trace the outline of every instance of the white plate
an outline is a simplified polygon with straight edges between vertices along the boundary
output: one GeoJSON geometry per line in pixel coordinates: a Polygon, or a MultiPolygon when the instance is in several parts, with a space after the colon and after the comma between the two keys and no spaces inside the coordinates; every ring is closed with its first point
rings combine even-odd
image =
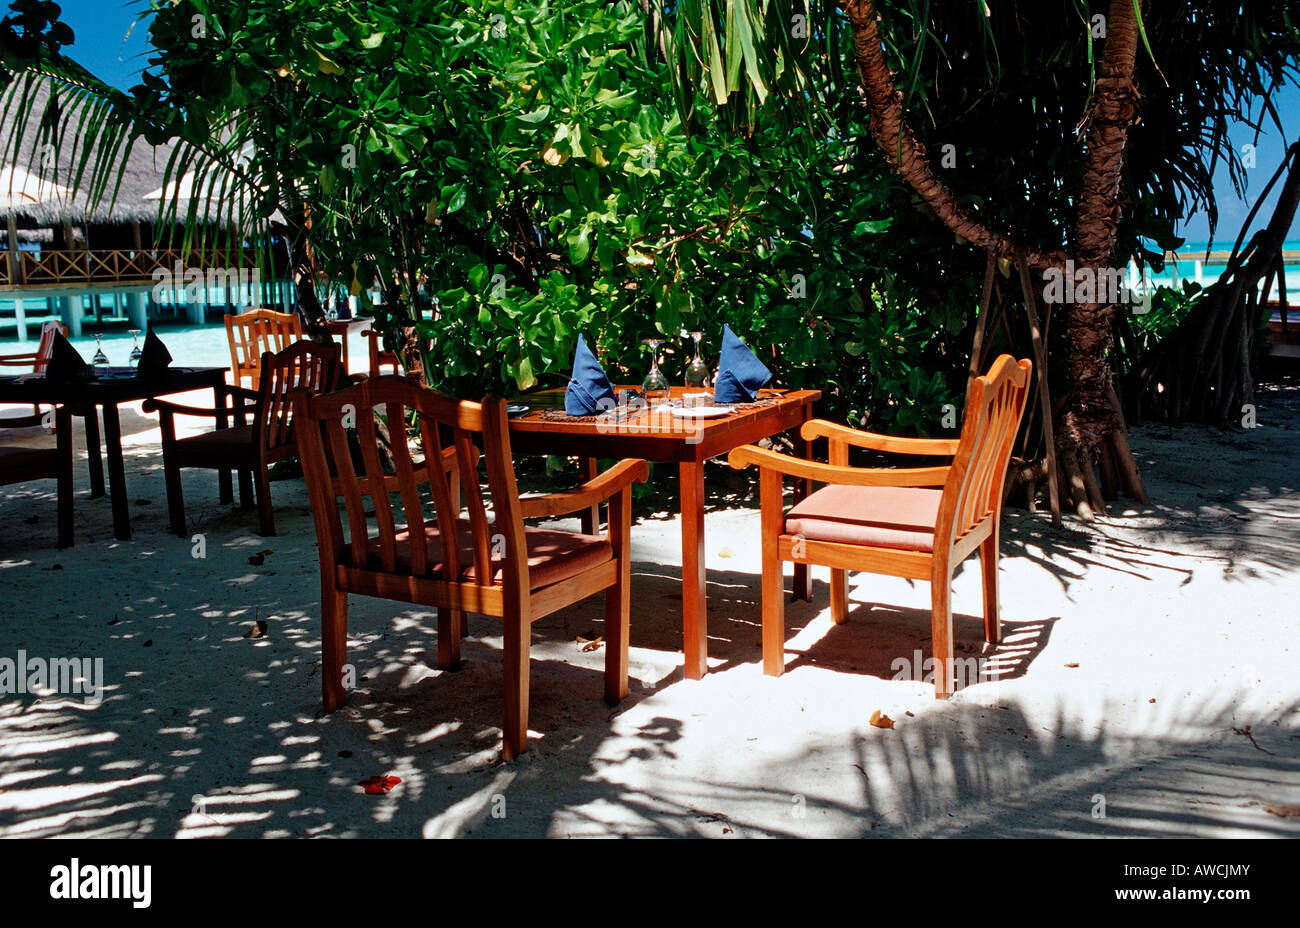
{"type": "Polygon", "coordinates": [[[694,407],[673,407],[670,412],[674,417],[687,419],[704,418],[718,418],[732,414],[737,410],[729,406],[698,406],[694,407]]]}

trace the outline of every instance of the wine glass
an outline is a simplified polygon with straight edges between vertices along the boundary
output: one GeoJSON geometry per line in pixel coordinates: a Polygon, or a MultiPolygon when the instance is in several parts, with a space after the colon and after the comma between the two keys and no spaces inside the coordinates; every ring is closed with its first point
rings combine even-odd
{"type": "Polygon", "coordinates": [[[109,360],[102,348],[100,334],[95,334],[94,337],[96,341],[96,351],[92,358],[92,363],[97,371],[106,371],[109,366],[109,360]]]}
{"type": "Polygon", "coordinates": [[[695,350],[693,359],[689,363],[685,372],[685,386],[690,387],[705,388],[709,387],[709,369],[701,355],[701,347],[702,331],[690,331],[690,335],[694,341],[695,350]]]}
{"type": "Polygon", "coordinates": [[[654,338],[643,340],[650,348],[652,356],[652,365],[642,385],[642,392],[647,402],[652,403],[668,400],[670,386],[658,366],[657,355],[658,348],[663,340],[654,338]]]}
{"type": "Polygon", "coordinates": [[[133,337],[133,345],[129,357],[129,366],[136,369],[143,354],[138,342],[138,336],[142,333],[138,328],[128,330],[133,337]]]}

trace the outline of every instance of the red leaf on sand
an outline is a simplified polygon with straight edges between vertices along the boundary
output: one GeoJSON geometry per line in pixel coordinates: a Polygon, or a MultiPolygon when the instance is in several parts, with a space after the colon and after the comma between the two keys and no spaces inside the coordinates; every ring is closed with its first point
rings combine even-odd
{"type": "Polygon", "coordinates": [[[363,786],[366,794],[381,794],[389,792],[393,787],[401,782],[400,778],[393,776],[376,775],[358,782],[358,785],[363,786]]]}

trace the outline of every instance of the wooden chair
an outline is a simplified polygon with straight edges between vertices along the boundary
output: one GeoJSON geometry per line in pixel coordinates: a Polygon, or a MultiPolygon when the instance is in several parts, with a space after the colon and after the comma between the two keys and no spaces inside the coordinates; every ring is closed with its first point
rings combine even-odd
{"type": "Polygon", "coordinates": [[[614,705],[628,693],[631,485],[648,477],[647,463],[627,458],[571,492],[521,499],[515,482],[504,400],[458,401],[391,375],[372,378],[339,392],[319,396],[295,395],[301,457],[316,524],[322,585],[324,711],[333,712],[347,699],[343,681],[347,634],[347,599],[349,592],[437,607],[438,666],[448,668],[457,664],[466,612],[501,617],[504,623],[504,757],[510,760],[527,749],[530,623],[599,592],[605,590],[605,699],[614,705]],[[526,528],[523,520],[575,512],[610,499],[610,525],[606,536],[526,528]],[[393,437],[391,474],[381,465],[373,410],[382,405],[393,437]],[[407,442],[397,440],[409,412],[418,420],[423,460],[415,461],[407,442]],[[479,460],[484,457],[494,521],[489,523],[478,474],[479,460]],[[464,509],[454,499],[450,474],[458,474],[466,502],[464,509]],[[354,424],[359,456],[351,454],[349,426],[354,424]],[[431,497],[434,513],[429,517],[422,496],[431,497]],[[346,534],[338,500],[346,511],[346,534]]]}
{"type": "Polygon", "coordinates": [[[231,384],[218,391],[218,404],[211,408],[191,407],[156,398],[144,401],[144,412],[159,412],[171,532],[187,535],[180,469],[185,468],[217,469],[224,472],[220,486],[220,502],[231,502],[230,470],[240,474],[241,505],[248,506],[251,486],[255,482],[261,535],[275,535],[268,471],[271,463],[299,456],[289,396],[291,390],[325,391],[335,388],[342,374],[338,346],[299,341],[277,353],[265,352],[260,360],[260,387],[256,392],[231,384]],[[178,414],[216,419],[216,430],[184,438],[176,436],[174,417],[178,414]]]}
{"type": "MultiPolygon", "coordinates": [[[[67,406],[58,406],[54,411],[55,448],[43,448],[0,445],[0,486],[52,477],[57,480],[57,518],[58,548],[74,546],[73,515],[73,482],[71,413],[67,406]]],[[[8,418],[0,421],[0,428],[30,427],[47,424],[44,414],[36,413],[29,416],[8,418]]]]}
{"type": "Polygon", "coordinates": [[[52,353],[55,335],[60,334],[67,335],[67,327],[58,322],[50,321],[42,325],[39,341],[35,352],[0,356],[0,367],[20,367],[36,374],[43,374],[52,353]]]}
{"type": "Polygon", "coordinates": [[[986,375],[973,380],[960,439],[906,439],[859,431],[821,420],[808,420],[801,429],[803,439],[829,438],[829,465],[801,459],[750,446],[739,447],[728,455],[731,466],[738,469],[754,464],[760,468],[763,657],[765,673],[776,676],[784,671],[783,561],[831,567],[831,616],[837,625],[847,619],[847,569],[930,581],[936,696],[944,699],[954,692],[951,592],[953,569],[966,557],[978,550],[982,569],[985,636],[990,643],[1000,640],[997,569],[1003,481],[1027,396],[1031,362],[1002,355],[986,375]],[[887,452],[954,457],[950,465],[913,468],[862,468],[849,466],[849,445],[887,452]],[[828,484],[783,513],[782,475],[828,484]]]}
{"type": "Polygon", "coordinates": [[[242,387],[244,377],[251,378],[251,389],[256,391],[260,384],[260,361],[265,352],[278,353],[303,337],[301,318],[295,313],[282,313],[269,309],[262,308],[242,314],[224,316],[232,362],[231,372],[233,385],[242,387]]]}
{"type": "Polygon", "coordinates": [[[399,375],[403,373],[400,359],[397,353],[382,349],[382,335],[371,327],[363,333],[368,342],[370,376],[375,377],[382,375],[384,367],[391,368],[391,373],[399,375]]]}

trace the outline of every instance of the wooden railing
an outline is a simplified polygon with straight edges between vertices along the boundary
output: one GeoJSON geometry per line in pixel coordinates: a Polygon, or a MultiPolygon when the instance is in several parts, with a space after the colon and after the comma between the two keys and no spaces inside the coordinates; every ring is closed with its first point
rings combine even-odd
{"type": "MultiPolygon", "coordinates": [[[[175,276],[178,263],[183,274],[188,269],[253,268],[257,266],[256,252],[250,249],[244,250],[210,249],[202,252],[161,249],[151,251],[121,250],[62,251],[50,250],[41,253],[19,252],[17,269],[13,265],[13,256],[7,253],[0,257],[0,289],[54,287],[83,284],[147,283],[154,280],[155,271],[163,270],[175,276]]],[[[173,281],[173,285],[184,286],[183,276],[173,281]]]]}

